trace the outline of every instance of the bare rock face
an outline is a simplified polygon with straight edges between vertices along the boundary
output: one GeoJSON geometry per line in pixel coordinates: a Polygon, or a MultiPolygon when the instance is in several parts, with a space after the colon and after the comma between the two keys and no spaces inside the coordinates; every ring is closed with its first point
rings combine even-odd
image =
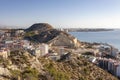
{"type": "Polygon", "coordinates": [[[6,68],[0,67],[0,80],[9,80],[9,79],[11,75],[10,71],[6,68]]]}
{"type": "Polygon", "coordinates": [[[76,40],[78,39],[68,34],[64,33],[60,33],[59,35],[47,43],[50,44],[52,46],[64,46],[72,48],[76,48],[81,46],[80,41],[76,40]]]}
{"type": "Polygon", "coordinates": [[[6,68],[0,67],[0,75],[8,75],[6,76],[10,75],[10,73],[8,69],[6,68]]]}

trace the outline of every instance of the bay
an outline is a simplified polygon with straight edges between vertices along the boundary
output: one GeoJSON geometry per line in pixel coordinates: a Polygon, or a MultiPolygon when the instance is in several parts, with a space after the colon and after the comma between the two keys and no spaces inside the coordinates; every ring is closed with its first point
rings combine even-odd
{"type": "Polygon", "coordinates": [[[100,43],[107,43],[115,47],[116,49],[117,47],[120,51],[120,29],[116,29],[112,31],[107,31],[93,32],[68,32],[79,40],[85,42],[91,42],[91,43],[95,42],[100,43]]]}

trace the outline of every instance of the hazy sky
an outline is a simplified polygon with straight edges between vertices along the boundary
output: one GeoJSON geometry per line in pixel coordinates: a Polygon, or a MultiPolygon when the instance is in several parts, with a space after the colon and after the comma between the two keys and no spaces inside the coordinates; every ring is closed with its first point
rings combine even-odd
{"type": "Polygon", "coordinates": [[[106,27],[113,28],[119,28],[120,26],[120,0],[0,0],[0,25],[8,25],[12,26],[12,25],[24,27],[28,27],[35,23],[39,23],[44,22],[48,23],[54,26],[55,27],[70,27],[93,28],[99,28],[103,27],[108,28],[106,27]]]}

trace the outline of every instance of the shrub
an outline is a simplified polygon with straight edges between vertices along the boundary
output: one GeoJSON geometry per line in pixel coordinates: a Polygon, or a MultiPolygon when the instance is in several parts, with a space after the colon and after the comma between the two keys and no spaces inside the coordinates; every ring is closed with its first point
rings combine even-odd
{"type": "Polygon", "coordinates": [[[38,80],[38,78],[39,72],[34,68],[27,67],[25,70],[25,71],[22,72],[22,78],[25,79],[34,80],[38,80]]]}
{"type": "Polygon", "coordinates": [[[10,71],[12,75],[12,80],[18,80],[18,76],[19,78],[21,76],[21,72],[18,70],[10,70],[10,71]]]}
{"type": "Polygon", "coordinates": [[[69,80],[69,75],[66,73],[62,71],[58,71],[54,66],[52,63],[50,63],[47,65],[46,66],[47,71],[51,74],[52,77],[54,77],[54,80],[69,80]]]}

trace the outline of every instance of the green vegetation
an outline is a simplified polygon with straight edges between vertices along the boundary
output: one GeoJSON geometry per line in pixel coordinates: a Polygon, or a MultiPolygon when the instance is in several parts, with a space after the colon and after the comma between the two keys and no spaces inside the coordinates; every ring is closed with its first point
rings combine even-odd
{"type": "Polygon", "coordinates": [[[93,55],[93,53],[91,52],[87,52],[83,53],[83,55],[93,55]]]}
{"type": "Polygon", "coordinates": [[[25,33],[25,37],[29,36],[33,36],[36,35],[34,31],[30,31],[25,33]]]}
{"type": "Polygon", "coordinates": [[[82,76],[78,78],[80,79],[78,80],[88,80],[84,77],[82,76]]]}
{"type": "Polygon", "coordinates": [[[3,63],[4,61],[3,57],[0,56],[0,63],[3,63]]]}
{"type": "Polygon", "coordinates": [[[103,80],[100,76],[97,80],[103,80]]]}
{"type": "Polygon", "coordinates": [[[10,70],[10,71],[12,75],[12,80],[19,80],[17,79],[21,76],[21,72],[18,70],[10,70]]]}
{"type": "Polygon", "coordinates": [[[87,45],[89,46],[86,46],[86,48],[90,48],[91,50],[92,46],[91,45],[87,45]]]}
{"type": "Polygon", "coordinates": [[[90,70],[85,67],[83,70],[85,75],[89,75],[90,74],[90,70]]]}
{"type": "Polygon", "coordinates": [[[34,68],[27,67],[22,73],[22,77],[23,79],[32,80],[38,80],[38,78],[39,72],[34,68]]]}
{"type": "Polygon", "coordinates": [[[55,68],[53,63],[50,63],[46,65],[46,70],[50,73],[53,78],[54,76],[54,80],[70,80],[69,76],[70,77],[67,73],[66,73],[62,71],[60,71],[55,68]]]}
{"type": "Polygon", "coordinates": [[[12,74],[12,78],[10,79],[14,80],[18,80],[18,78],[24,80],[22,79],[31,80],[38,80],[39,72],[34,68],[26,67],[24,71],[22,72],[18,70],[10,70],[11,74],[12,74]]]}
{"type": "Polygon", "coordinates": [[[11,63],[8,62],[10,61],[0,56],[0,63],[2,66],[3,64],[5,68],[6,67],[11,63]]]}
{"type": "Polygon", "coordinates": [[[17,51],[11,51],[10,54],[9,58],[10,58],[13,64],[18,64],[16,65],[27,63],[25,64],[29,64],[28,59],[28,57],[24,55],[24,52],[19,50],[15,50],[17,51]]]}

